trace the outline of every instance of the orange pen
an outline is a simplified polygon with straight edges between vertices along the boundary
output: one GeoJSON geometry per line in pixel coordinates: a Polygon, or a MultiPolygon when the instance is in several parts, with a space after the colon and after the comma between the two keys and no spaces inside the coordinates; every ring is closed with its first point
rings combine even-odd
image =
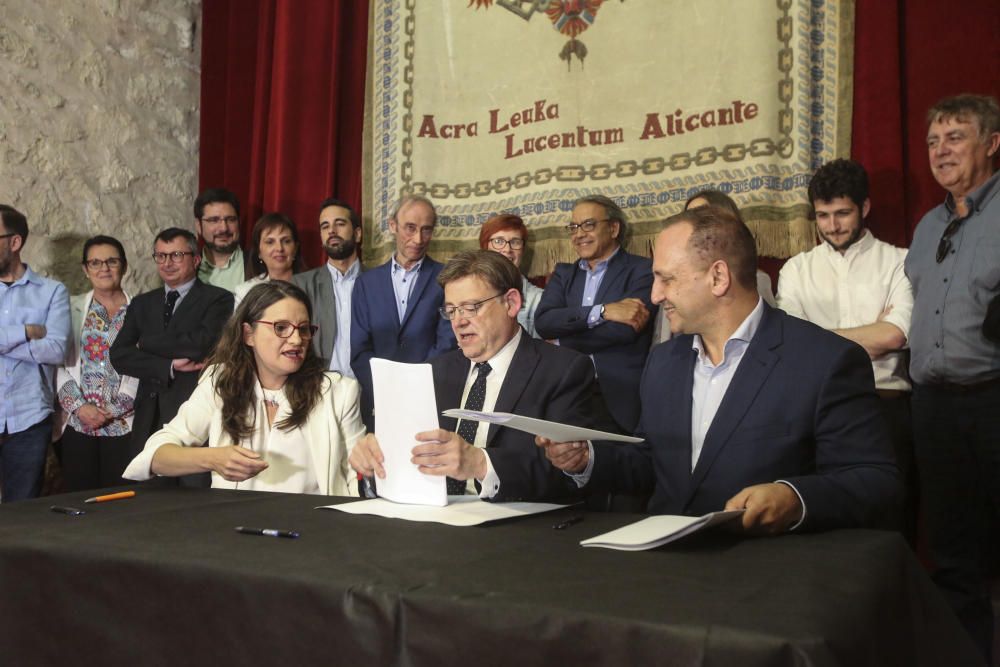
{"type": "Polygon", "coordinates": [[[136,491],[132,490],[109,494],[93,497],[85,500],[84,503],[97,503],[134,497],[136,491]]]}

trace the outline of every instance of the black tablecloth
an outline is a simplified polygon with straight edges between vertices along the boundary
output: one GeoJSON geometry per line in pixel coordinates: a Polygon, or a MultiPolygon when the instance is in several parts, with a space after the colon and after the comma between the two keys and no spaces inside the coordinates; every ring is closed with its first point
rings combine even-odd
{"type": "Polygon", "coordinates": [[[976,665],[975,651],[900,536],[878,531],[848,531],[745,540],[715,532],[652,551],[632,553],[580,548],[578,541],[637,520],[639,516],[593,513],[567,530],[551,529],[570,509],[471,529],[353,515],[312,507],[347,500],[314,496],[140,486],[136,498],[85,506],[79,493],[0,506],[0,665],[85,664],[116,665],[258,664],[441,665],[455,664],[572,665],[976,665]],[[236,534],[237,525],[299,530],[300,540],[236,534]],[[84,506],[88,513],[78,518],[48,511],[51,504],[84,506]]]}

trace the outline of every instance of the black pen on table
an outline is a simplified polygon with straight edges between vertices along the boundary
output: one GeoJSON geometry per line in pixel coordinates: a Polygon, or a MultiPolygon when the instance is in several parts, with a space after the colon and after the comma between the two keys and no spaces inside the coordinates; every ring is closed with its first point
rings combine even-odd
{"type": "Polygon", "coordinates": [[[51,511],[69,515],[73,516],[77,516],[86,514],[85,510],[67,506],[63,506],[53,505],[49,507],[51,511]]]}
{"type": "Polygon", "coordinates": [[[299,531],[264,528],[260,528],[237,526],[235,529],[237,533],[252,535],[256,535],[287,538],[298,538],[300,535],[299,531]]]}
{"type": "Polygon", "coordinates": [[[575,515],[563,521],[553,525],[553,529],[561,530],[567,528],[580,522],[584,519],[584,515],[575,515]]]}

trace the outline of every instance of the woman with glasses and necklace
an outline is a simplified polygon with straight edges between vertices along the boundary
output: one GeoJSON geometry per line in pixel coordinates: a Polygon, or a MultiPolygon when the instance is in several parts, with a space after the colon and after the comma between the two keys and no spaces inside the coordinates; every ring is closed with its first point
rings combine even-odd
{"type": "Polygon", "coordinates": [[[115,238],[99,235],[89,239],[84,243],[82,268],[93,289],[71,299],[72,337],[69,342],[65,366],[58,369],[56,383],[62,413],[58,428],[63,429],[61,445],[63,474],[67,491],[78,491],[123,484],[122,474],[130,458],[128,447],[133,419],[133,403],[138,383],[138,379],[119,375],[109,361],[109,349],[121,329],[130,297],[122,288],[121,281],[128,267],[123,245],[115,238]]]}
{"type": "MultiPolygon", "coordinates": [[[[481,228],[479,239],[481,249],[494,251],[504,256],[519,268],[527,243],[528,231],[521,217],[510,214],[501,214],[486,221],[481,228]]],[[[534,285],[522,274],[522,286],[523,306],[517,317],[519,323],[533,338],[540,338],[534,327],[535,311],[543,293],[542,289],[534,285]]]]}
{"type": "Polygon", "coordinates": [[[303,271],[305,266],[301,258],[299,237],[293,221],[282,213],[266,213],[255,223],[252,233],[248,264],[257,275],[236,287],[234,309],[238,307],[241,301],[254,286],[272,280],[282,280],[291,283],[293,274],[303,271]]]}
{"type": "Polygon", "coordinates": [[[329,495],[357,495],[357,480],[347,464],[351,448],[365,432],[359,409],[359,384],[354,380],[325,370],[325,365],[315,354],[310,341],[316,329],[311,323],[311,306],[304,291],[293,285],[276,279],[253,287],[228,322],[193,395],[181,407],[176,417],[148,439],[142,452],[129,464],[124,477],[136,480],[211,471],[212,487],[329,495]]]}

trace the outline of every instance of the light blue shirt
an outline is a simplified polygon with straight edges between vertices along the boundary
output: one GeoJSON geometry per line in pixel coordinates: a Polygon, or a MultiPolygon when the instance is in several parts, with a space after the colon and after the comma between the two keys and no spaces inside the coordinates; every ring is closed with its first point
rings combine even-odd
{"type": "Polygon", "coordinates": [[[610,260],[621,250],[620,245],[607,259],[597,263],[595,267],[591,269],[588,261],[580,259],[577,266],[586,273],[586,281],[581,306],[593,306],[588,317],[588,326],[592,329],[604,321],[601,315],[601,308],[603,304],[595,304],[596,295],[606,273],[610,260]]]}
{"type": "Polygon", "coordinates": [[[351,343],[350,338],[352,303],[351,299],[353,287],[360,272],[361,262],[356,260],[344,275],[328,262],[326,266],[330,273],[334,290],[335,300],[335,310],[337,318],[337,330],[334,343],[329,370],[338,372],[347,377],[356,378],[350,364],[351,358],[351,343]]]}
{"type": "MultiPolygon", "coordinates": [[[[724,346],[723,359],[718,365],[713,365],[704,349],[701,336],[696,334],[693,338],[692,347],[698,354],[694,368],[692,394],[692,434],[690,467],[693,472],[700,456],[706,436],[751,341],[758,329],[763,315],[763,301],[759,296],[757,305],[727,340],[724,346]]],[[[588,482],[592,474],[594,462],[594,446],[588,441],[589,459],[587,467],[579,474],[568,474],[580,488],[588,482]]],[[[790,487],[798,496],[803,512],[801,518],[788,529],[793,531],[804,522],[807,510],[802,496],[793,485],[784,480],[775,480],[790,487]]]]}
{"type": "MultiPolygon", "coordinates": [[[[197,277],[176,287],[172,288],[164,284],[164,307],[166,304],[167,295],[172,291],[177,291],[179,295],[177,300],[174,304],[172,313],[175,313],[180,304],[191,290],[197,277]]],[[[171,380],[175,378],[173,365],[172,364],[169,370],[171,380]]]]}
{"type": "Polygon", "coordinates": [[[172,312],[176,312],[177,308],[191,290],[197,278],[192,278],[191,280],[174,288],[164,285],[164,305],[166,302],[166,296],[171,291],[177,291],[179,294],[178,298],[174,305],[172,312]]]}
{"type": "Polygon", "coordinates": [[[402,323],[414,286],[417,280],[423,259],[417,262],[409,269],[405,269],[398,263],[394,255],[391,259],[391,276],[396,302],[399,322],[402,323]]]}
{"type": "Polygon", "coordinates": [[[733,333],[724,345],[722,361],[717,365],[713,365],[703,345],[702,337],[697,334],[693,336],[692,348],[697,354],[694,369],[692,395],[692,417],[691,470],[694,470],[704,444],[705,438],[731,382],[760,323],[763,312],[762,300],[759,299],[756,307],[733,333]]]}
{"type": "Polygon", "coordinates": [[[26,264],[24,274],[9,286],[0,281],[0,432],[18,433],[42,421],[54,411],[54,375],[56,367],[64,364],[67,344],[71,330],[71,324],[68,292],[62,283],[36,275],[26,264]],[[45,325],[47,336],[38,340],[26,340],[25,324],[45,325]]]}

